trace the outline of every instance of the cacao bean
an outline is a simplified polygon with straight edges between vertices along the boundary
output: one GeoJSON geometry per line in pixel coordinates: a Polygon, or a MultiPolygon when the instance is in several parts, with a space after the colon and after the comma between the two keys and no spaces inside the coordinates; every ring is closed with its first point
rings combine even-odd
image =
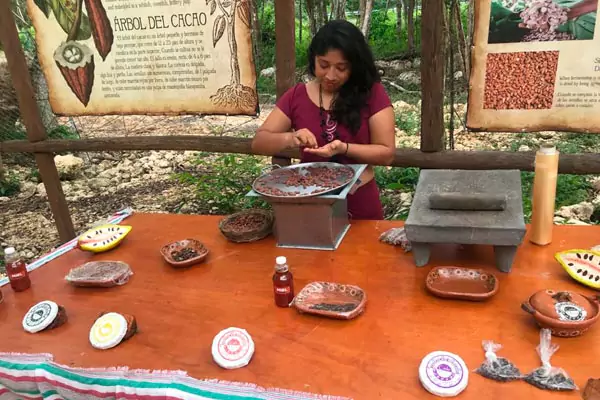
{"type": "Polygon", "coordinates": [[[85,107],[89,102],[94,82],[94,75],[95,67],[93,55],[91,49],[84,44],[73,41],[68,41],[61,44],[56,50],[54,54],[54,59],[67,84],[75,95],[85,107]]]}
{"type": "Polygon", "coordinates": [[[87,10],[93,37],[96,48],[103,60],[105,60],[111,50],[114,39],[113,29],[112,28],[105,9],[101,0],[85,0],[86,8],[87,10]]]}

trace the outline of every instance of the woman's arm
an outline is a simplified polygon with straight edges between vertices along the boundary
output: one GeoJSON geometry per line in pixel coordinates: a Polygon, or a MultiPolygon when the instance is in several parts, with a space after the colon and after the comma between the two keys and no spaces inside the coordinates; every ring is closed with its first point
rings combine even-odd
{"type": "Polygon", "coordinates": [[[395,153],[395,117],[393,108],[390,106],[383,109],[370,117],[369,124],[371,139],[371,144],[362,144],[346,143],[336,140],[320,148],[314,149],[304,149],[304,151],[312,153],[327,158],[337,154],[345,155],[355,160],[360,163],[380,165],[390,165],[394,159],[395,153]]]}
{"type": "Polygon", "coordinates": [[[570,9],[567,14],[569,20],[571,20],[591,12],[596,12],[598,3],[598,0],[584,0],[570,7],[570,9]]]}
{"type": "Polygon", "coordinates": [[[285,149],[295,147],[293,138],[294,134],[291,130],[291,122],[287,115],[281,111],[278,107],[275,107],[261,126],[257,131],[251,145],[253,152],[262,155],[271,156],[276,154],[285,149]]]}

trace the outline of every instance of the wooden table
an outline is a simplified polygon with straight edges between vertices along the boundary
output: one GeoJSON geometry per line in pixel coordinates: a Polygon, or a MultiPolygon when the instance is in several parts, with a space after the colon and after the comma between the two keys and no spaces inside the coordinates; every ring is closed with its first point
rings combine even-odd
{"type": "MultiPolygon", "coordinates": [[[[496,271],[491,247],[469,247],[460,251],[454,246],[434,246],[430,266],[416,269],[410,253],[378,241],[379,233],[402,223],[398,221],[355,221],[337,252],[277,249],[272,238],[251,244],[231,244],[218,233],[218,217],[155,214],[136,214],[123,222],[134,228],[119,248],[99,256],[74,250],[32,273],[33,287],[30,291],[14,294],[8,285],[1,288],[6,300],[0,306],[0,352],[51,352],[58,363],[82,367],[103,367],[123,365],[138,369],[185,369],[192,377],[250,382],[262,385],[364,399],[433,399],[418,382],[418,364],[430,351],[445,350],[459,354],[473,371],[485,360],[480,341],[490,339],[504,345],[499,355],[509,358],[526,374],[541,365],[536,350],[540,334],[530,315],[520,310],[520,303],[535,291],[546,288],[577,290],[591,295],[595,292],[574,282],[553,258],[554,252],[572,248],[589,248],[600,243],[600,227],[556,226],[553,244],[542,249],[526,242],[519,248],[512,273],[506,274],[496,271]],[[322,280],[357,284],[368,292],[366,313],[353,321],[339,321],[298,314],[294,309],[282,309],[274,306],[271,280],[275,256],[286,255],[294,274],[297,291],[310,281],[322,280]],[[427,294],[423,280],[432,265],[480,266],[500,276],[500,292],[487,303],[475,303],[440,299],[427,294]],[[107,289],[73,288],[63,280],[69,269],[92,259],[118,259],[130,263],[135,274],[126,286],[107,289]],[[222,329],[232,326],[248,329],[256,344],[256,352],[249,366],[238,370],[223,370],[213,362],[210,350],[213,337],[222,329]],[[103,309],[135,314],[141,330],[135,337],[108,352],[93,349],[88,341],[89,327],[103,309]],[[167,242],[187,237],[199,238],[212,250],[209,260],[203,265],[187,270],[175,270],[163,262],[158,249],[167,242]],[[66,306],[70,322],[57,330],[32,335],[22,331],[21,319],[31,304],[48,298],[66,306]]],[[[565,369],[582,389],[589,377],[600,378],[600,326],[595,326],[581,338],[552,338],[561,347],[550,362],[565,369]]],[[[556,393],[539,390],[523,382],[499,383],[471,373],[469,386],[460,398],[487,399],[580,398],[580,393],[556,393]]]]}

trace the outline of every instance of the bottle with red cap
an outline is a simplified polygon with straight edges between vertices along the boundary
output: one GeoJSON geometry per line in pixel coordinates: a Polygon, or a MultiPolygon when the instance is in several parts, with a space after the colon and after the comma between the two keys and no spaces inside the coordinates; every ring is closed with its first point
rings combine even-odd
{"type": "Polygon", "coordinates": [[[289,269],[286,257],[281,256],[276,258],[275,272],[273,276],[273,280],[275,304],[280,307],[289,307],[294,299],[294,293],[293,276],[289,269]]]}
{"type": "Polygon", "coordinates": [[[6,273],[12,288],[14,291],[19,292],[24,291],[30,288],[31,283],[27,269],[25,264],[18,255],[13,247],[9,247],[4,250],[6,273]]]}

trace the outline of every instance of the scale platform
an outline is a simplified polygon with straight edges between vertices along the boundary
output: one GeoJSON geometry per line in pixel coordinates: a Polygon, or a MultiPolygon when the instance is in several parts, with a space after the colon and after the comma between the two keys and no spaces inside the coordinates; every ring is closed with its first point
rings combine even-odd
{"type": "Polygon", "coordinates": [[[419,267],[426,265],[429,261],[431,244],[438,243],[472,245],[492,245],[494,249],[496,267],[503,272],[510,272],[517,248],[521,243],[526,232],[522,204],[522,191],[520,170],[421,170],[415,195],[405,225],[406,238],[411,242],[415,264],[419,267]],[[444,209],[432,208],[431,198],[447,193],[476,197],[502,197],[504,201],[504,209],[467,209],[444,209]]]}
{"type": "Polygon", "coordinates": [[[261,198],[271,204],[275,215],[274,232],[277,242],[277,247],[316,250],[336,250],[339,246],[350,227],[347,206],[347,197],[363,171],[367,168],[367,164],[348,164],[355,172],[351,181],[341,189],[321,195],[297,198],[276,197],[264,196],[252,190],[245,195],[249,197],[256,197],[261,198]]]}

